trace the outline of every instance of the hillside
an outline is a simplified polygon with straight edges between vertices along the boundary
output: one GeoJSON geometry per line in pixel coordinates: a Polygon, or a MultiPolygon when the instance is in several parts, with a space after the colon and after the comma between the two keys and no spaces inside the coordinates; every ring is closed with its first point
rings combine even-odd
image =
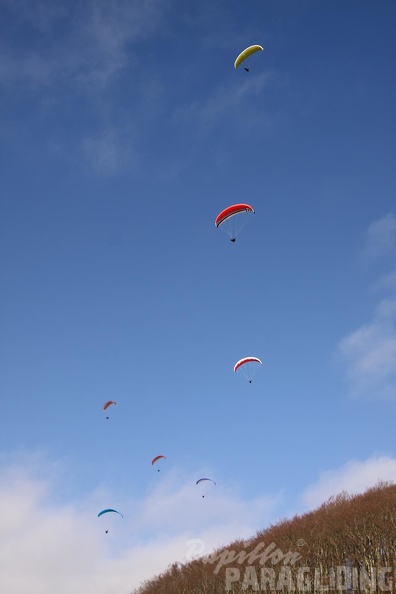
{"type": "Polygon", "coordinates": [[[328,592],[345,591],[349,594],[363,592],[396,592],[396,486],[388,483],[381,483],[360,495],[354,496],[343,493],[331,498],[316,510],[287,520],[283,520],[259,532],[249,541],[235,541],[205,557],[183,564],[174,564],[163,574],[145,583],[132,594],[216,594],[265,591],[270,592],[328,592]]]}

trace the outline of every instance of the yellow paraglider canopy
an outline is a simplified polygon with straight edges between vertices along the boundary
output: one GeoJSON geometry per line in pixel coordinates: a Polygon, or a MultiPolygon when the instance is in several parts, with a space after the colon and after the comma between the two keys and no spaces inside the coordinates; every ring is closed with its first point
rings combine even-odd
{"type": "Polygon", "coordinates": [[[247,48],[241,52],[238,56],[235,61],[234,66],[236,68],[247,58],[254,53],[258,51],[263,51],[263,47],[259,45],[252,45],[247,48]]]}

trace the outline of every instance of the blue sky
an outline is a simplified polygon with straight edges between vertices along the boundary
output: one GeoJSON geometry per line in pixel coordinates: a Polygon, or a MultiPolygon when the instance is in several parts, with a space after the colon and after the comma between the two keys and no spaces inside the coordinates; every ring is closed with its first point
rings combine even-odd
{"type": "Polygon", "coordinates": [[[379,479],[396,480],[394,417],[396,401],[396,296],[395,103],[396,7],[392,1],[318,0],[263,2],[224,0],[189,3],[173,0],[71,2],[6,0],[0,7],[0,116],[1,400],[2,408],[0,501],[13,509],[3,526],[5,567],[0,567],[7,593],[21,592],[26,585],[14,582],[22,545],[32,537],[42,555],[31,567],[27,555],[24,576],[32,594],[52,592],[64,572],[64,592],[126,593],[173,561],[186,559],[186,542],[198,538],[209,549],[239,536],[246,537],[280,518],[311,509],[342,488],[359,492],[379,479]],[[247,201],[256,212],[233,244],[213,223],[217,214],[228,205],[247,201]],[[233,372],[234,362],[249,355],[264,361],[251,385],[233,372]],[[97,514],[104,507],[118,507],[125,516],[106,536],[97,514]],[[249,74],[232,66],[242,48],[258,43],[265,49],[251,58],[249,74]],[[205,473],[218,483],[203,501],[194,482],[205,473]],[[168,457],[159,474],[149,464],[157,453],[168,457]],[[118,402],[107,421],[101,405],[110,398],[118,402]],[[53,554],[54,578],[47,575],[45,559],[53,554]],[[66,568],[75,562],[73,584],[66,568]],[[57,556],[52,542],[62,542],[57,556]]]}

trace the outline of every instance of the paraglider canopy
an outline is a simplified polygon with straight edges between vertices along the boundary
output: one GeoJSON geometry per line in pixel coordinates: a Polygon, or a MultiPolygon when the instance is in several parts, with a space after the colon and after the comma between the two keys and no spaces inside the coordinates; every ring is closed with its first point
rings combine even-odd
{"type": "MultiPolygon", "coordinates": [[[[166,456],[162,455],[157,455],[156,458],[155,456],[151,462],[152,465],[156,464],[159,460],[164,459],[166,459],[166,456]]],[[[158,472],[160,471],[159,467],[158,469],[157,468],[158,472]]]]}
{"type": "Polygon", "coordinates": [[[229,218],[244,212],[250,212],[255,213],[253,207],[248,204],[244,203],[239,203],[230,206],[221,211],[217,216],[215,220],[216,227],[218,227],[224,223],[229,218]]]}
{"type": "Polygon", "coordinates": [[[196,481],[196,485],[198,485],[200,482],[205,481],[210,481],[215,485],[216,485],[215,481],[209,478],[204,478],[206,477],[202,478],[201,478],[196,481]]]}
{"type": "MultiPolygon", "coordinates": [[[[116,405],[116,402],[114,401],[108,400],[110,401],[105,402],[105,404],[103,406],[103,410],[107,410],[111,405],[116,405]]],[[[106,419],[109,419],[108,415],[107,417],[106,415],[106,419]]]]}
{"type": "MultiPolygon", "coordinates": [[[[116,510],[112,508],[108,508],[104,509],[98,513],[98,517],[100,517],[105,514],[110,513],[114,513],[120,515],[123,519],[123,514],[117,510],[116,510]]],[[[108,530],[110,529],[106,528],[105,532],[106,534],[110,531],[108,530]]]]}
{"type": "Polygon", "coordinates": [[[246,357],[239,360],[234,366],[234,372],[239,371],[251,384],[254,375],[258,368],[262,365],[262,361],[256,357],[246,357]]]}
{"type": "Polygon", "coordinates": [[[117,402],[113,401],[110,400],[106,402],[103,406],[103,410],[105,410],[110,406],[114,404],[115,406],[117,402]]]}
{"type": "Polygon", "coordinates": [[[111,512],[118,514],[122,517],[123,517],[123,514],[120,512],[114,509],[110,508],[107,508],[98,513],[98,517],[102,516],[104,514],[111,512]]]}
{"type": "MultiPolygon", "coordinates": [[[[253,45],[248,47],[241,52],[236,59],[234,63],[234,68],[238,68],[240,65],[245,60],[250,56],[255,53],[259,51],[263,51],[263,47],[259,45],[253,45]]],[[[249,69],[245,68],[245,70],[249,71],[249,69]]]]}
{"type": "Polygon", "coordinates": [[[245,357],[237,362],[234,366],[234,372],[235,372],[243,365],[247,363],[254,362],[258,362],[256,363],[262,364],[262,361],[259,359],[255,357],[245,357]]]}
{"type": "Polygon", "coordinates": [[[229,236],[231,241],[235,243],[236,237],[244,225],[247,221],[251,214],[255,214],[254,208],[250,205],[245,203],[238,203],[229,206],[220,212],[215,219],[215,225],[217,228],[221,227],[229,236]]]}
{"type": "MultiPolygon", "coordinates": [[[[208,481],[212,483],[214,484],[212,485],[216,485],[216,483],[215,481],[211,479],[206,477],[202,477],[196,481],[196,485],[197,485],[203,482],[208,481]]],[[[204,492],[203,494],[202,492],[202,498],[206,497],[205,496],[204,492]]]]}

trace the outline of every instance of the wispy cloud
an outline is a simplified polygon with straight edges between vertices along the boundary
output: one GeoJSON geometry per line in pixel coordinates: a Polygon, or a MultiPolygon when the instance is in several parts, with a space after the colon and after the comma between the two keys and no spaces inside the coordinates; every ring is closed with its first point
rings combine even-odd
{"type": "Polygon", "coordinates": [[[347,366],[347,375],[350,385],[352,394],[356,396],[362,395],[374,398],[383,398],[396,399],[396,298],[382,300],[376,310],[372,321],[364,325],[341,340],[338,349],[347,366]]]}
{"type": "Polygon", "coordinates": [[[363,461],[350,461],[338,469],[323,472],[317,483],[313,484],[307,488],[303,494],[303,501],[306,507],[310,510],[316,508],[331,497],[345,491],[351,494],[356,494],[361,493],[371,487],[376,485],[379,481],[396,482],[396,460],[386,456],[375,456],[363,461]]]}
{"type": "MultiPolygon", "coordinates": [[[[5,126],[10,119],[6,110],[21,109],[32,127],[37,122],[50,147],[56,145],[59,152],[77,156],[77,161],[96,172],[109,173],[134,163],[139,136],[135,133],[129,134],[134,126],[142,130],[145,123],[149,122],[160,107],[162,87],[155,75],[147,72],[141,67],[146,55],[143,45],[166,31],[167,12],[172,0],[89,0],[84,3],[71,3],[43,0],[33,3],[14,0],[8,0],[0,11],[0,17],[8,23],[7,29],[14,33],[4,35],[0,43],[0,82],[3,92],[5,126]]],[[[19,122],[15,116],[12,121],[19,122]]]]}
{"type": "Polygon", "coordinates": [[[121,130],[116,126],[109,124],[101,130],[82,138],[80,148],[85,163],[93,170],[98,173],[103,175],[110,174],[126,166],[130,167],[136,164],[138,158],[136,150],[133,147],[133,139],[135,139],[135,131],[131,126],[126,130],[121,130]]]}
{"type": "Polygon", "coordinates": [[[132,67],[137,54],[130,50],[142,40],[148,38],[156,32],[161,24],[168,2],[157,2],[153,0],[117,0],[111,3],[109,0],[89,1],[80,6],[71,4],[67,8],[64,2],[53,2],[49,0],[42,0],[32,5],[28,2],[8,1],[8,18],[12,19],[14,30],[24,32],[24,43],[17,43],[12,40],[3,41],[0,63],[0,76],[3,82],[14,80],[25,80],[36,86],[39,84],[58,85],[61,80],[76,84],[78,82],[91,91],[102,89],[111,83],[114,76],[127,66],[132,67]]]}
{"type": "Polygon", "coordinates": [[[118,502],[125,517],[116,523],[112,517],[106,526],[97,515],[102,500],[112,501],[111,494],[98,490],[77,501],[62,502],[59,496],[64,478],[58,473],[59,482],[42,477],[51,475],[51,467],[42,459],[39,475],[32,468],[31,459],[26,459],[26,465],[22,462],[3,466],[0,481],[0,507],[5,510],[0,519],[0,574],[2,578],[2,589],[9,594],[26,591],[32,594],[51,594],[55,591],[59,594],[91,594],[129,593],[143,581],[164,570],[173,562],[184,562],[195,552],[205,553],[236,538],[249,537],[255,532],[259,518],[262,525],[269,520],[277,502],[276,497],[267,497],[243,502],[235,494],[220,487],[203,499],[197,491],[194,482],[176,474],[168,477],[144,499],[118,502]],[[109,527],[109,533],[105,534],[105,527],[109,527]]]}
{"type": "MultiPolygon", "coordinates": [[[[235,114],[239,113],[248,100],[252,101],[255,98],[259,98],[263,90],[269,83],[273,73],[267,72],[250,78],[246,78],[236,89],[231,83],[218,86],[214,93],[200,101],[194,101],[181,109],[179,108],[174,115],[174,119],[181,120],[180,119],[191,122],[199,122],[201,126],[210,125],[212,126],[218,122],[222,125],[224,121],[229,121],[230,117],[235,118],[235,114]]],[[[254,121],[257,127],[257,112],[252,103],[249,103],[249,117],[240,118],[241,124],[245,127],[249,125],[249,122],[254,121]]]]}
{"type": "Polygon", "coordinates": [[[374,288],[377,290],[389,290],[392,292],[396,294],[396,270],[395,270],[381,278],[376,284],[374,288]]]}
{"type": "Polygon", "coordinates": [[[367,232],[367,244],[365,252],[366,256],[371,260],[392,253],[396,247],[396,216],[392,213],[388,213],[370,225],[367,232]]]}
{"type": "MultiPolygon", "coordinates": [[[[392,270],[375,283],[375,290],[387,293],[387,297],[381,300],[376,307],[371,321],[364,324],[342,339],[338,345],[338,352],[346,366],[346,371],[352,395],[376,398],[396,399],[396,271],[392,270]]],[[[390,213],[370,225],[367,232],[367,243],[364,254],[372,259],[389,254],[395,253],[396,243],[396,217],[390,213]]]]}

